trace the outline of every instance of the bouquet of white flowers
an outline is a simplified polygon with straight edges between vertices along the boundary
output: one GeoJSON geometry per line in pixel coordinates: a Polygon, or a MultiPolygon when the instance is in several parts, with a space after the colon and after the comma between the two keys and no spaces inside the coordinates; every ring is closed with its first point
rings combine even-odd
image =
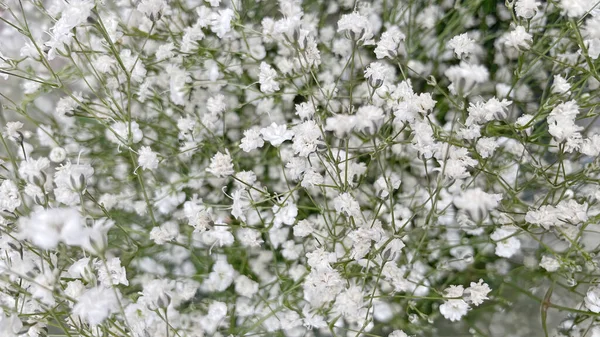
{"type": "Polygon", "coordinates": [[[600,129],[595,121],[600,115],[600,5],[594,0],[513,1],[407,0],[0,0],[0,127],[0,337],[83,336],[87,337],[320,336],[600,336],[600,235],[600,129]]]}

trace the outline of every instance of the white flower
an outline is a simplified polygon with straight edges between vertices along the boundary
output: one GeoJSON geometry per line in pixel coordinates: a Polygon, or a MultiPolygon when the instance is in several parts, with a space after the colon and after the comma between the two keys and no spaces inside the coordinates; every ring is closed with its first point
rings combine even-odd
{"type": "Polygon", "coordinates": [[[252,298],[252,296],[258,292],[259,287],[258,283],[250,279],[246,275],[242,275],[237,277],[235,281],[235,291],[242,296],[249,297],[247,298],[252,298]]]}
{"type": "Polygon", "coordinates": [[[594,38],[592,39],[588,39],[584,40],[584,43],[587,49],[588,55],[594,60],[596,60],[600,55],[600,39],[598,38],[594,38]]]}
{"type": "Polygon", "coordinates": [[[499,145],[496,139],[491,137],[481,137],[477,142],[476,147],[477,151],[481,156],[483,158],[488,158],[492,156],[499,145]]]}
{"type": "Polygon", "coordinates": [[[324,183],[324,177],[319,173],[312,168],[310,168],[305,171],[301,182],[301,186],[305,188],[310,188],[315,186],[316,185],[320,185],[324,183]]]}
{"type": "Polygon", "coordinates": [[[234,168],[231,157],[228,150],[224,154],[220,152],[214,155],[209,166],[206,171],[218,177],[225,177],[234,174],[234,168]]]}
{"type": "Polygon", "coordinates": [[[302,102],[304,103],[296,104],[295,107],[295,114],[299,116],[302,119],[309,119],[313,117],[315,113],[315,110],[313,106],[307,102],[302,102]]]}
{"type": "Polygon", "coordinates": [[[317,329],[322,328],[327,326],[327,324],[323,317],[323,316],[313,313],[310,312],[310,307],[311,306],[305,305],[302,311],[303,319],[303,325],[309,330],[314,328],[317,329]]]}
{"type": "Polygon", "coordinates": [[[167,4],[165,0],[143,0],[137,5],[137,10],[141,12],[149,18],[150,20],[155,21],[159,20],[161,17],[166,7],[167,9],[167,4]]]}
{"type": "Polygon", "coordinates": [[[18,189],[16,185],[13,181],[9,180],[4,180],[0,185],[0,209],[5,211],[12,212],[21,205],[21,201],[18,189]]]}
{"type": "Polygon", "coordinates": [[[239,241],[243,246],[248,247],[260,247],[264,241],[262,240],[262,236],[260,232],[254,229],[248,228],[242,228],[237,231],[237,236],[239,241]]]}
{"type": "Polygon", "coordinates": [[[540,1],[534,0],[517,0],[515,4],[515,9],[516,15],[526,19],[530,19],[533,18],[541,5],[540,1]]]}
{"type": "Polygon", "coordinates": [[[152,150],[149,146],[142,146],[139,151],[138,154],[138,163],[142,169],[147,170],[153,170],[157,168],[158,166],[158,161],[157,154],[154,152],[152,150]]]}
{"type": "Polygon", "coordinates": [[[143,134],[139,127],[138,123],[134,121],[130,123],[121,122],[116,122],[106,129],[106,136],[108,140],[116,144],[126,144],[130,141],[134,143],[137,143],[141,141],[143,137],[143,134]]]}
{"type": "Polygon", "coordinates": [[[364,76],[368,81],[371,86],[375,88],[379,88],[385,81],[389,68],[383,64],[379,62],[373,62],[364,70],[364,76]]]}
{"type": "Polygon", "coordinates": [[[525,217],[525,221],[542,226],[544,229],[548,229],[553,226],[565,226],[569,224],[577,225],[580,223],[587,221],[588,217],[587,210],[587,203],[579,204],[576,200],[570,199],[572,200],[561,200],[556,206],[548,205],[543,205],[537,210],[532,210],[528,211],[525,217]]]}
{"type": "Polygon", "coordinates": [[[554,272],[560,269],[560,262],[556,259],[548,255],[544,255],[542,258],[541,263],[540,261],[539,266],[549,272],[554,272]]]}
{"type": "Polygon", "coordinates": [[[15,122],[8,122],[5,127],[6,131],[5,134],[6,136],[16,140],[17,139],[21,138],[21,134],[20,130],[22,129],[24,125],[22,122],[17,121],[15,122]]]}
{"type": "Polygon", "coordinates": [[[597,2],[593,0],[561,0],[559,5],[562,9],[562,14],[567,16],[571,18],[580,18],[585,14],[590,11],[596,6],[597,2]]]}
{"type": "Polygon", "coordinates": [[[445,297],[449,298],[439,307],[440,313],[447,319],[451,321],[458,321],[464,316],[465,316],[470,308],[467,302],[465,302],[462,298],[458,298],[463,296],[464,288],[460,286],[451,286],[445,290],[445,297]]]}
{"type": "Polygon", "coordinates": [[[161,225],[153,228],[150,233],[150,239],[154,241],[156,244],[161,245],[167,242],[171,241],[175,239],[179,233],[179,227],[177,223],[173,221],[168,221],[161,225]]]}
{"type": "Polygon", "coordinates": [[[260,130],[258,130],[255,128],[244,131],[244,136],[241,141],[240,147],[244,152],[249,152],[255,149],[260,148],[264,145],[264,141],[261,136],[260,130]]]}
{"type": "Polygon", "coordinates": [[[337,212],[346,214],[348,217],[352,216],[359,217],[361,213],[360,211],[360,207],[358,203],[349,193],[346,192],[341,194],[334,199],[334,207],[337,212]]]}
{"type": "Polygon", "coordinates": [[[114,285],[122,284],[127,286],[129,283],[127,279],[126,274],[125,268],[121,266],[120,257],[108,259],[106,262],[98,261],[96,265],[98,272],[98,279],[104,287],[110,287],[114,285]]]}
{"type": "Polygon", "coordinates": [[[94,169],[88,164],[74,164],[67,162],[66,164],[56,168],[56,172],[54,175],[54,182],[56,186],[54,192],[57,201],[69,206],[80,204],[80,194],[85,191],[88,183],[94,175],[94,169]]]}
{"type": "Polygon", "coordinates": [[[470,308],[468,304],[464,300],[460,299],[452,299],[444,302],[439,308],[441,314],[447,319],[451,321],[459,321],[462,317],[466,315],[470,308]]]}
{"type": "Polygon", "coordinates": [[[206,103],[207,110],[212,114],[218,114],[223,113],[226,109],[227,108],[225,100],[225,96],[221,94],[217,95],[209,98],[208,99],[206,103]]]}
{"type": "Polygon", "coordinates": [[[77,303],[73,308],[73,314],[79,316],[84,321],[92,326],[96,326],[100,324],[112,314],[118,311],[119,307],[119,304],[116,293],[118,291],[114,288],[108,288],[101,286],[90,289],[82,294],[78,299],[77,303]]]}
{"type": "Polygon", "coordinates": [[[583,130],[583,127],[576,124],[575,119],[579,112],[579,107],[575,101],[568,101],[557,105],[549,114],[547,120],[549,127],[548,131],[558,143],[571,140],[577,140],[581,141],[581,135],[579,131],[583,130]]]}
{"type": "Polygon", "coordinates": [[[343,115],[335,115],[332,117],[328,117],[326,120],[325,131],[334,131],[336,138],[342,138],[353,130],[357,124],[357,120],[356,116],[352,115],[343,115]]]}
{"type": "Polygon", "coordinates": [[[172,281],[163,279],[155,279],[144,283],[143,286],[142,297],[138,299],[138,303],[143,303],[147,309],[154,310],[161,308],[167,308],[169,305],[173,296],[173,285],[172,281]]]}
{"type": "Polygon", "coordinates": [[[568,94],[570,90],[570,85],[566,79],[559,75],[555,75],[554,78],[554,82],[552,86],[552,93],[561,94],[568,94]]]}
{"type": "Polygon", "coordinates": [[[305,278],[303,283],[304,299],[309,302],[312,307],[319,307],[327,303],[334,301],[336,297],[345,287],[345,281],[337,271],[333,269],[313,269],[305,278]]]}
{"type": "Polygon", "coordinates": [[[493,97],[485,102],[470,103],[468,110],[469,115],[467,118],[466,123],[467,125],[480,124],[484,124],[495,119],[499,119],[506,118],[507,114],[508,107],[513,103],[505,99],[499,100],[495,97],[493,97]]]}
{"type": "Polygon", "coordinates": [[[484,300],[488,299],[487,294],[492,291],[487,284],[481,279],[480,279],[478,283],[472,282],[470,283],[470,287],[465,290],[466,297],[469,302],[473,305],[478,306],[484,302],[484,300]]]}
{"type": "Polygon", "coordinates": [[[155,55],[156,59],[159,60],[163,60],[168,59],[174,56],[176,54],[172,51],[175,49],[175,45],[172,43],[166,43],[159,46],[159,47],[155,55]]]}
{"type": "MultiPolygon", "coordinates": [[[[67,283],[67,287],[64,291],[66,295],[74,299],[76,299],[80,297],[86,290],[85,286],[81,280],[74,280],[76,281],[71,281],[67,283]]],[[[69,306],[72,308],[73,307],[73,303],[69,302],[69,306]]]]}
{"type": "Polygon", "coordinates": [[[202,232],[202,242],[208,246],[213,247],[224,247],[231,246],[235,240],[228,227],[223,225],[224,224],[219,224],[219,226],[216,226],[207,231],[202,232]]]}
{"type": "Polygon", "coordinates": [[[377,195],[381,198],[384,199],[388,197],[390,193],[399,188],[401,183],[401,180],[399,175],[395,173],[391,173],[389,177],[382,176],[377,179],[374,184],[375,190],[377,191],[377,195]],[[389,182],[389,188],[387,187],[389,182]]]}
{"type": "Polygon", "coordinates": [[[103,73],[108,73],[111,69],[116,63],[116,60],[112,57],[108,55],[100,55],[93,63],[94,68],[100,73],[105,74],[103,73]]]}
{"type": "Polygon", "coordinates": [[[389,337],[409,337],[404,331],[400,330],[396,330],[394,331],[387,336],[389,337]]]}
{"type": "Polygon", "coordinates": [[[54,147],[51,151],[49,155],[49,159],[53,162],[55,163],[59,163],[65,160],[67,156],[67,153],[65,149],[61,147],[54,147]]]}
{"type": "Polygon", "coordinates": [[[502,257],[509,258],[518,252],[521,246],[521,242],[514,235],[518,229],[513,226],[502,226],[494,231],[490,236],[492,240],[496,241],[496,247],[495,251],[496,255],[502,257]]]}
{"type": "Polygon", "coordinates": [[[404,55],[406,51],[404,45],[405,35],[400,31],[398,27],[394,26],[382,34],[380,41],[378,42],[374,52],[375,52],[377,59],[381,59],[386,57],[390,58],[394,58],[399,55],[404,55]]]}
{"type": "Polygon", "coordinates": [[[278,206],[279,205],[274,205],[272,209],[275,215],[274,224],[278,228],[281,224],[290,225],[294,225],[295,221],[298,214],[298,208],[293,202],[289,201],[282,207],[278,206]]]}
{"type": "Polygon", "coordinates": [[[293,127],[292,130],[294,134],[292,149],[293,149],[295,154],[297,154],[301,157],[308,157],[312,153],[316,151],[318,146],[324,144],[324,143],[321,139],[322,134],[318,124],[312,120],[308,120],[293,127]]]}
{"type": "Polygon", "coordinates": [[[45,210],[43,209],[33,212],[29,217],[23,217],[19,219],[21,233],[35,245],[43,249],[54,249],[61,241],[68,245],[72,245],[81,246],[85,244],[86,232],[82,218],[77,210],[73,208],[58,208],[45,210]]]}
{"type": "Polygon", "coordinates": [[[234,11],[228,8],[226,9],[218,11],[218,14],[214,13],[211,19],[210,26],[211,30],[220,38],[224,38],[227,33],[231,31],[231,22],[234,17],[234,11]]]}
{"type": "Polygon", "coordinates": [[[232,283],[234,278],[235,271],[232,266],[223,260],[218,260],[213,266],[213,270],[208,276],[204,283],[208,290],[213,291],[223,291],[229,287],[232,283]]]}
{"type": "Polygon", "coordinates": [[[484,219],[489,212],[497,208],[502,198],[502,194],[492,194],[484,192],[481,188],[477,187],[462,191],[459,195],[454,197],[453,202],[456,207],[461,210],[467,211],[473,220],[477,222],[484,219]]]}
{"type": "Polygon", "coordinates": [[[595,313],[600,313],[600,286],[596,285],[596,286],[589,288],[586,294],[584,301],[585,306],[591,311],[595,313]]]}
{"type": "Polygon", "coordinates": [[[599,155],[600,153],[600,134],[596,134],[592,135],[588,138],[583,140],[583,141],[579,149],[580,152],[588,156],[594,157],[599,155]]]}
{"type": "Polygon", "coordinates": [[[514,30],[509,33],[505,37],[505,43],[504,41],[505,46],[510,47],[515,49],[526,50],[530,49],[533,42],[532,34],[529,34],[523,26],[516,26],[514,30]]]}
{"type": "Polygon", "coordinates": [[[279,83],[275,79],[277,76],[277,72],[268,64],[264,62],[261,62],[260,67],[259,80],[261,93],[262,92],[266,94],[271,94],[279,90],[280,90],[279,83]]]}
{"type": "Polygon", "coordinates": [[[4,337],[15,337],[22,336],[20,332],[23,326],[22,322],[16,314],[13,314],[7,317],[4,313],[0,313],[0,335],[4,337]]]}
{"type": "Polygon", "coordinates": [[[352,40],[366,42],[373,38],[373,30],[370,22],[368,18],[364,16],[357,12],[354,12],[350,14],[344,14],[338,22],[338,32],[344,32],[346,37],[352,40]]]}
{"type": "Polygon", "coordinates": [[[360,131],[366,132],[369,134],[373,134],[377,132],[384,122],[385,116],[383,109],[382,108],[371,105],[360,106],[357,111],[355,117],[356,123],[354,126],[355,130],[360,131]]]}
{"type": "Polygon", "coordinates": [[[291,130],[287,130],[287,126],[285,124],[279,125],[273,123],[268,127],[260,129],[261,136],[262,135],[264,140],[270,142],[273,146],[277,147],[281,145],[284,141],[292,139],[295,133],[291,130]]]}
{"type": "Polygon", "coordinates": [[[447,44],[447,48],[452,49],[456,55],[457,59],[464,59],[474,52],[476,49],[475,41],[473,39],[469,38],[467,33],[464,33],[453,37],[447,44]]]}
{"type": "Polygon", "coordinates": [[[489,72],[485,66],[479,65],[473,65],[463,62],[462,62],[457,66],[450,66],[444,73],[444,75],[449,78],[452,84],[452,88],[454,92],[465,97],[472,91],[476,84],[483,84],[489,80],[489,72]]]}

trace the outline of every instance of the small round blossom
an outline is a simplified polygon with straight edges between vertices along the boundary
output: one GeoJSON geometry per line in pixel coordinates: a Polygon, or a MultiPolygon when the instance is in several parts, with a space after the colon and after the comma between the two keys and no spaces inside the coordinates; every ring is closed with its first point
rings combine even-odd
{"type": "Polygon", "coordinates": [[[279,83],[275,80],[277,76],[277,72],[268,64],[264,62],[261,62],[260,67],[259,81],[260,85],[260,91],[266,94],[271,94],[279,90],[280,90],[279,83]]]}
{"type": "Polygon", "coordinates": [[[5,127],[5,135],[10,138],[14,140],[16,140],[22,138],[22,135],[20,130],[22,129],[24,125],[22,122],[17,121],[15,122],[8,122],[5,127]]]}
{"type": "Polygon", "coordinates": [[[492,240],[496,241],[496,247],[495,251],[496,255],[507,258],[511,257],[518,252],[521,246],[521,242],[514,236],[517,231],[517,228],[510,226],[504,226],[494,231],[490,236],[492,240]]]}
{"type": "Polygon", "coordinates": [[[179,227],[177,223],[172,221],[169,221],[165,223],[152,229],[149,235],[152,240],[158,245],[161,245],[173,240],[178,236],[179,232],[179,227]]]}
{"type": "Polygon", "coordinates": [[[14,337],[23,336],[20,334],[23,324],[19,318],[17,314],[7,315],[1,312],[0,317],[0,335],[7,337],[14,337]]]}
{"type": "Polygon", "coordinates": [[[137,143],[141,141],[143,137],[143,134],[139,127],[138,123],[134,121],[130,123],[120,122],[120,121],[112,124],[110,128],[107,128],[106,133],[107,139],[116,144],[127,144],[130,140],[134,143],[137,143]]]}
{"type": "Polygon", "coordinates": [[[489,137],[482,137],[477,141],[476,148],[478,152],[481,156],[483,158],[487,158],[493,155],[495,151],[498,147],[499,145],[496,139],[489,137]]]}
{"type": "Polygon", "coordinates": [[[21,229],[21,233],[35,245],[43,249],[51,249],[56,247],[61,241],[68,245],[84,245],[86,237],[86,230],[84,226],[82,217],[76,209],[70,208],[58,208],[46,210],[38,210],[26,218],[20,218],[19,224],[21,229]]]}
{"type": "Polygon", "coordinates": [[[235,291],[239,294],[246,297],[250,298],[259,291],[259,287],[258,283],[252,280],[244,275],[240,275],[242,276],[237,277],[235,281],[235,291]]]}
{"type": "Polygon", "coordinates": [[[409,337],[404,331],[400,330],[396,330],[394,331],[387,336],[389,337],[409,337]]]}
{"type": "Polygon", "coordinates": [[[334,199],[334,206],[337,212],[346,214],[347,216],[351,216],[358,217],[360,214],[360,207],[357,201],[350,194],[346,192],[341,194],[334,199]]]}
{"type": "Polygon", "coordinates": [[[562,10],[562,14],[567,16],[571,18],[575,18],[577,19],[581,17],[588,12],[589,12],[596,6],[596,2],[592,0],[560,0],[559,5],[562,10]]]}
{"type": "Polygon", "coordinates": [[[260,148],[264,145],[264,141],[261,136],[260,130],[255,128],[244,131],[244,136],[241,141],[240,148],[245,152],[249,152],[258,148],[260,148]]]}
{"type": "Polygon", "coordinates": [[[533,18],[541,6],[541,2],[534,0],[517,0],[515,4],[515,11],[517,16],[527,19],[533,18]]]}
{"type": "Polygon", "coordinates": [[[232,283],[234,279],[235,271],[231,265],[227,261],[219,260],[213,265],[212,272],[208,276],[204,283],[204,285],[208,290],[213,291],[223,291],[229,287],[232,283]]]}
{"type": "Polygon", "coordinates": [[[487,284],[480,278],[479,283],[471,282],[469,287],[465,291],[466,297],[469,302],[475,306],[478,306],[484,302],[484,300],[488,299],[487,294],[491,292],[491,290],[487,284]]]}
{"type": "Polygon", "coordinates": [[[548,255],[544,255],[541,260],[539,264],[539,266],[549,272],[554,272],[560,269],[560,262],[556,259],[548,255]]]}
{"type": "Polygon", "coordinates": [[[73,308],[73,313],[92,326],[95,326],[100,324],[112,314],[118,311],[119,307],[119,303],[115,294],[116,290],[112,288],[108,288],[101,286],[90,289],[82,294],[73,308]]]}
{"type": "Polygon", "coordinates": [[[394,58],[399,55],[403,55],[406,53],[404,45],[405,36],[398,27],[393,26],[382,34],[380,41],[378,42],[374,52],[375,52],[377,59],[381,59],[386,57],[390,58],[394,58]]]}
{"type": "Polygon", "coordinates": [[[278,147],[284,142],[293,138],[294,134],[293,130],[287,130],[287,126],[285,124],[279,125],[273,123],[268,127],[260,129],[260,133],[264,140],[270,142],[272,146],[278,147]]]}
{"type": "Polygon", "coordinates": [[[312,118],[315,113],[315,110],[313,106],[307,102],[302,102],[304,103],[296,104],[295,107],[295,113],[302,119],[308,119],[312,118]]]}
{"type": "Polygon", "coordinates": [[[343,32],[347,38],[352,40],[365,42],[373,38],[373,33],[371,24],[368,18],[362,15],[357,12],[354,12],[350,14],[344,14],[338,22],[338,32],[343,32]]]}
{"type": "Polygon", "coordinates": [[[533,42],[533,38],[531,34],[529,34],[523,26],[516,26],[515,29],[508,34],[504,43],[505,46],[520,50],[526,50],[530,49],[533,42]]]}
{"type": "Polygon", "coordinates": [[[234,166],[228,150],[226,153],[219,152],[212,157],[210,164],[206,171],[218,177],[224,177],[229,176],[234,174],[234,166]]]}
{"type": "Polygon", "coordinates": [[[138,155],[138,163],[142,169],[147,170],[155,170],[158,166],[158,158],[156,153],[152,151],[152,149],[148,146],[144,146],[139,149],[138,155]]]}
{"type": "Polygon", "coordinates": [[[367,79],[369,83],[372,87],[377,88],[381,86],[385,82],[388,69],[386,66],[379,62],[373,62],[365,69],[364,74],[365,78],[367,79]]]}
{"type": "Polygon", "coordinates": [[[65,149],[61,147],[54,147],[51,151],[49,155],[49,159],[53,162],[55,163],[59,163],[65,160],[67,156],[67,153],[65,149]]]}
{"type": "Polygon", "coordinates": [[[444,73],[445,76],[449,78],[452,83],[452,88],[454,92],[465,97],[472,91],[476,84],[481,84],[486,82],[489,78],[489,71],[484,66],[478,65],[472,65],[461,61],[461,64],[457,66],[453,66],[447,69],[444,73]]]}
{"type": "Polygon", "coordinates": [[[589,288],[584,299],[584,303],[587,309],[595,313],[600,313],[600,286],[594,286],[590,288],[589,288]]]}
{"type": "Polygon", "coordinates": [[[111,68],[116,64],[116,60],[108,55],[100,55],[94,62],[94,68],[100,73],[106,73],[110,72],[111,68]]]}
{"type": "Polygon", "coordinates": [[[469,37],[465,32],[452,38],[447,44],[447,48],[452,49],[456,55],[457,59],[463,59],[467,57],[475,51],[476,49],[475,41],[469,37]]]}
{"type": "Polygon", "coordinates": [[[13,181],[9,180],[4,180],[0,185],[0,210],[11,212],[15,211],[15,209],[21,205],[21,201],[18,189],[16,185],[13,181]]]}
{"type": "Polygon", "coordinates": [[[224,38],[231,30],[231,22],[235,15],[234,11],[229,8],[222,10],[218,10],[218,13],[215,15],[213,15],[210,25],[211,30],[220,38],[224,38]]]}
{"type": "Polygon", "coordinates": [[[552,86],[552,91],[550,92],[557,94],[568,94],[570,91],[570,85],[566,79],[559,75],[555,75],[554,78],[554,82],[552,86]]]}
{"type": "Polygon", "coordinates": [[[160,19],[164,11],[167,7],[167,4],[165,0],[143,0],[138,4],[137,9],[144,14],[153,21],[156,21],[160,19]]]}
{"type": "Polygon", "coordinates": [[[105,262],[107,263],[99,262],[97,263],[98,279],[103,286],[109,287],[115,285],[122,284],[127,286],[129,283],[127,279],[125,268],[121,264],[120,258],[112,258],[105,262]]]}
{"type": "Polygon", "coordinates": [[[467,314],[470,308],[467,302],[462,299],[457,297],[462,297],[464,289],[462,286],[451,286],[445,290],[445,294],[448,299],[439,307],[440,313],[447,319],[451,321],[458,321],[467,314]]]}

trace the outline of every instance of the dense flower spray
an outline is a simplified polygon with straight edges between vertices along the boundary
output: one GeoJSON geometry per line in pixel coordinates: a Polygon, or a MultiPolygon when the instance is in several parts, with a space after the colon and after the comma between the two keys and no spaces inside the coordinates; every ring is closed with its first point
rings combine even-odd
{"type": "Polygon", "coordinates": [[[0,7],[0,286],[0,337],[29,337],[49,335],[134,337],[271,336],[600,336],[599,208],[600,159],[599,97],[600,13],[595,0],[536,1],[367,0],[229,0],[53,1],[5,0],[0,7]]]}

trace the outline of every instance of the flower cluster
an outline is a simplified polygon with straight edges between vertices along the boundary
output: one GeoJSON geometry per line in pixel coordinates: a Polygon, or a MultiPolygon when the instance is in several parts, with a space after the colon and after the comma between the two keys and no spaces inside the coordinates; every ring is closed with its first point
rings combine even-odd
{"type": "Polygon", "coordinates": [[[600,13],[595,0],[452,1],[198,0],[179,1],[6,0],[1,5],[0,117],[0,337],[32,337],[53,334],[94,337],[311,336],[422,336],[426,335],[533,336],[544,330],[546,336],[600,336],[600,254],[600,159],[599,97],[600,13]]]}

